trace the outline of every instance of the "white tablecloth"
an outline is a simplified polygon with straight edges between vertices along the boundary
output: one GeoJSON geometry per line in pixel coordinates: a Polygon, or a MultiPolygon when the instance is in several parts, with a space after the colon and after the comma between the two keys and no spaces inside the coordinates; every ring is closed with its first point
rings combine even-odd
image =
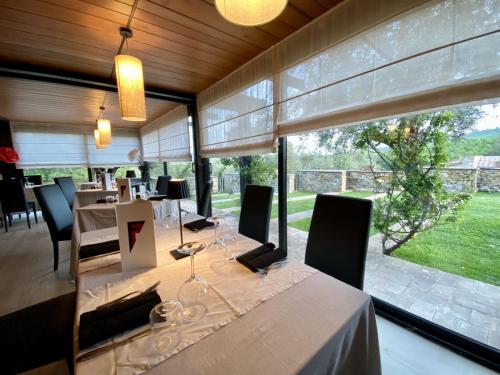
{"type": "MultiPolygon", "coordinates": [[[[366,294],[303,264],[293,263],[272,271],[264,278],[257,276],[235,262],[224,262],[220,254],[206,250],[196,255],[195,269],[210,285],[208,314],[204,319],[181,328],[182,340],[178,349],[169,356],[151,357],[150,336],[96,358],[77,364],[76,370],[78,374],[137,373],[147,370],[154,374],[380,374],[379,348],[374,312],[370,297],[366,294]]],[[[151,270],[121,273],[118,254],[81,264],[78,282],[78,314],[90,310],[99,304],[132,290],[144,288],[161,278],[159,292],[163,300],[175,299],[178,286],[189,276],[189,258],[175,261],[168,252],[178,241],[174,229],[165,231],[157,227],[157,244],[159,267],[151,270]],[[89,289],[96,298],[90,297],[89,289]]],[[[111,228],[100,231],[86,233],[81,236],[83,244],[116,238],[116,228],[111,228]]],[[[249,250],[258,244],[254,241],[238,234],[238,241],[229,248],[238,252],[249,250]]],[[[206,230],[196,234],[186,231],[186,241],[195,239],[207,242],[212,239],[213,231],[206,230]]]]}
{"type": "Polygon", "coordinates": [[[96,189],[94,190],[80,190],[76,191],[73,206],[73,211],[79,208],[94,204],[96,204],[98,199],[104,199],[108,196],[117,196],[118,193],[117,190],[108,190],[96,189]]]}

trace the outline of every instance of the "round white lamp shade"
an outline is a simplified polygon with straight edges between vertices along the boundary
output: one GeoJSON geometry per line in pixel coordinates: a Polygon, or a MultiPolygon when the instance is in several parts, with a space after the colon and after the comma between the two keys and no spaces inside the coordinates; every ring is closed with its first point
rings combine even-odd
{"type": "Polygon", "coordinates": [[[268,23],[280,15],[287,5],[287,0],[215,0],[215,6],[219,13],[228,21],[241,26],[256,26],[268,23]]]}

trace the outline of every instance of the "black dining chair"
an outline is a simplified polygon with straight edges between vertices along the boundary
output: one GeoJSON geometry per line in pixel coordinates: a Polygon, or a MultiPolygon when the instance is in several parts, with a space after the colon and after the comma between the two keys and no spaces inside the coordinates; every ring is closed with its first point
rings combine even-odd
{"type": "Polygon", "coordinates": [[[12,214],[24,212],[26,215],[27,224],[29,229],[31,229],[30,217],[30,212],[33,212],[35,217],[35,222],[38,223],[36,209],[36,205],[34,201],[27,201],[26,198],[22,181],[20,178],[10,178],[5,180],[0,180],[0,198],[3,215],[3,219],[5,228],[5,232],[8,232],[8,227],[12,225],[12,214]]]}
{"type": "Polygon", "coordinates": [[[312,217],[306,249],[305,258],[305,263],[358,289],[363,289],[364,272],[369,236],[372,204],[370,200],[323,194],[317,195],[312,217]]]}
{"type": "Polygon", "coordinates": [[[42,176],[40,175],[27,175],[29,176],[24,176],[24,178],[25,182],[29,182],[35,185],[42,185],[43,181],[42,180],[42,176]]]}
{"type": "Polygon", "coordinates": [[[136,174],[134,170],[127,170],[126,172],[126,176],[124,177],[129,178],[135,178],[136,176],[136,174]]]}
{"type": "Polygon", "coordinates": [[[239,224],[239,233],[255,240],[261,243],[267,243],[268,239],[273,196],[273,188],[269,186],[247,185],[245,191],[241,209],[239,224]]]}
{"type": "Polygon", "coordinates": [[[211,193],[213,185],[213,183],[210,179],[210,181],[205,183],[204,188],[202,192],[201,198],[199,206],[199,214],[204,217],[205,217],[209,216],[210,210],[210,203],[211,193]]]}
{"type": "Polygon", "coordinates": [[[155,189],[158,193],[160,195],[166,195],[167,193],[168,182],[171,180],[171,176],[167,175],[163,176],[160,176],[158,177],[155,189]]]}
{"type": "Polygon", "coordinates": [[[59,258],[59,241],[64,241],[71,240],[73,221],[73,216],[68,204],[63,193],[58,185],[45,185],[43,186],[35,187],[34,192],[42,211],[44,217],[47,224],[53,245],[54,271],[58,270],[59,258]]]}
{"type": "Polygon", "coordinates": [[[74,201],[75,194],[77,190],[74,182],[72,177],[56,177],[55,179],[54,177],[54,182],[59,186],[66,200],[69,205],[70,209],[72,209],[74,201]]]}
{"type": "Polygon", "coordinates": [[[2,350],[2,374],[15,374],[27,371],[59,360],[66,359],[70,372],[73,373],[73,332],[76,304],[76,292],[71,292],[0,317],[0,346],[2,350]]]}

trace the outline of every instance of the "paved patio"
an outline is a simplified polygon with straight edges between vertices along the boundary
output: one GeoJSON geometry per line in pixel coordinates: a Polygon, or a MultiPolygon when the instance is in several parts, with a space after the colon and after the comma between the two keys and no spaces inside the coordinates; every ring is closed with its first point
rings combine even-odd
{"type": "MultiPolygon", "coordinates": [[[[381,235],[377,234],[370,238],[366,265],[364,290],[368,293],[392,304],[438,324],[481,342],[500,349],[500,288],[492,285],[416,264],[382,254],[381,235]]],[[[303,262],[307,240],[308,233],[288,226],[288,247],[289,257],[303,262]]],[[[278,219],[271,220],[270,241],[278,244],[278,219]]],[[[237,217],[230,215],[226,215],[226,223],[232,225],[236,232],[238,222],[237,217]]],[[[227,211],[214,209],[214,214],[226,214],[227,211]]],[[[298,219],[297,215],[289,215],[289,222],[298,219]]],[[[301,217],[309,217],[313,212],[301,213],[301,217]]]]}

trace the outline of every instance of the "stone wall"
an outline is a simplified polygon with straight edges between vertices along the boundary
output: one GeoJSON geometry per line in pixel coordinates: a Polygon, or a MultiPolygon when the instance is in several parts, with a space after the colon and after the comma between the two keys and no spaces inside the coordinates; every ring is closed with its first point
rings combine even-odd
{"type": "MultiPolygon", "coordinates": [[[[312,192],[316,193],[354,191],[363,191],[384,192],[392,177],[392,173],[387,171],[381,171],[375,172],[375,179],[371,171],[349,170],[300,170],[295,175],[291,174],[288,175],[288,182],[289,192],[296,190],[312,192]]],[[[445,188],[451,192],[500,192],[500,169],[472,169],[447,168],[441,170],[445,188]]],[[[226,173],[221,180],[220,191],[231,193],[239,193],[239,173],[226,173]]],[[[276,193],[277,191],[277,182],[276,180],[272,182],[276,193]]]]}
{"type": "Polygon", "coordinates": [[[334,192],[342,192],[346,190],[346,171],[336,170],[304,170],[296,172],[295,182],[296,190],[313,192],[317,193],[334,192]]]}
{"type": "Polygon", "coordinates": [[[467,169],[449,168],[439,170],[441,174],[444,184],[445,190],[452,192],[473,192],[477,191],[477,185],[478,169],[467,169]]]}
{"type": "MultiPolygon", "coordinates": [[[[227,193],[240,193],[240,176],[238,172],[231,172],[229,173],[225,173],[222,177],[218,179],[219,183],[217,191],[227,193]]],[[[292,192],[295,191],[295,174],[288,174],[288,192],[292,192]]],[[[278,185],[277,178],[274,178],[270,185],[274,187],[274,192],[277,193],[278,191],[278,185]]]]}
{"type": "Polygon", "coordinates": [[[385,191],[387,186],[390,181],[392,174],[391,172],[384,172],[382,171],[374,172],[374,174],[370,171],[348,170],[346,173],[346,189],[356,191],[367,191],[380,192],[385,191]]]}
{"type": "Polygon", "coordinates": [[[500,169],[496,169],[490,168],[492,169],[480,169],[477,183],[477,187],[478,191],[489,192],[500,192],[500,169]]]}

